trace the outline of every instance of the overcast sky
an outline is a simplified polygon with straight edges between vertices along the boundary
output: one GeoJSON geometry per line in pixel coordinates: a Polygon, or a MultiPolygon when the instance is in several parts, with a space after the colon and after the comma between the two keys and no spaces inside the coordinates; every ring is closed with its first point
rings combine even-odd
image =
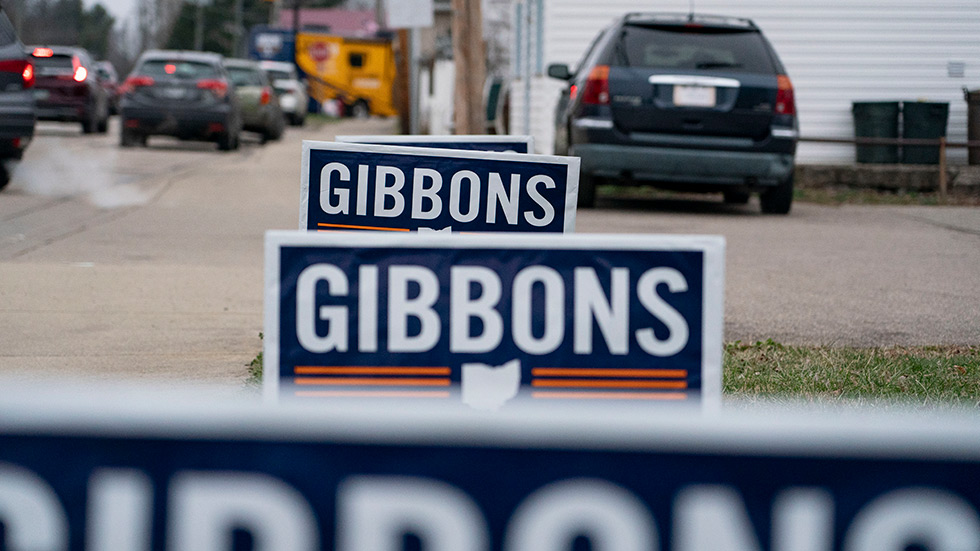
{"type": "Polygon", "coordinates": [[[88,8],[100,2],[115,18],[118,23],[129,17],[134,9],[136,4],[135,0],[83,0],[84,7],[88,8]]]}

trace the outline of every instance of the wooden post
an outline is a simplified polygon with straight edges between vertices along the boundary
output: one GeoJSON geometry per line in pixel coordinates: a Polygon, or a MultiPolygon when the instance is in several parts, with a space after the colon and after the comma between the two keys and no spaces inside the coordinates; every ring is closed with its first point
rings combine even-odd
{"type": "Polygon", "coordinates": [[[946,143],[946,137],[939,137],[940,144],[939,149],[939,192],[942,199],[946,199],[948,185],[947,178],[947,166],[946,143]]]}
{"type": "Polygon", "coordinates": [[[397,32],[397,39],[395,55],[397,67],[396,72],[397,76],[394,88],[394,102],[398,113],[400,134],[410,134],[410,112],[411,108],[410,95],[410,76],[411,68],[409,55],[410,51],[408,30],[400,28],[397,32]]]}
{"type": "Polygon", "coordinates": [[[452,29],[453,52],[455,67],[454,122],[455,134],[484,134],[486,129],[486,116],[483,104],[483,92],[485,81],[485,58],[480,1],[468,0],[452,0],[453,17],[452,29]]]}

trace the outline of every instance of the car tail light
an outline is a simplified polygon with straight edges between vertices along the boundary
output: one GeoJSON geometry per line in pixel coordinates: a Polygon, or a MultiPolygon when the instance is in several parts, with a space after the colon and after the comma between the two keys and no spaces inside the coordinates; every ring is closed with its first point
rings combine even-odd
{"type": "Polygon", "coordinates": [[[140,87],[152,86],[155,82],[153,78],[148,76],[131,76],[126,79],[119,89],[120,94],[126,94],[140,87]]]}
{"type": "Polygon", "coordinates": [[[260,105],[266,105],[270,103],[272,93],[268,87],[264,87],[261,94],[260,101],[260,105]]]}
{"type": "Polygon", "coordinates": [[[24,61],[24,67],[21,73],[23,81],[23,88],[30,88],[34,86],[36,81],[35,74],[34,66],[28,61],[24,61]]]}
{"type": "Polygon", "coordinates": [[[22,80],[22,84],[25,89],[33,87],[35,83],[35,76],[34,67],[28,60],[5,60],[0,62],[0,72],[13,73],[20,73],[22,80]]]}
{"type": "Polygon", "coordinates": [[[221,79],[205,79],[198,81],[197,86],[200,89],[211,91],[216,96],[223,99],[227,95],[228,89],[228,83],[221,79]]]}
{"type": "Polygon", "coordinates": [[[72,56],[72,65],[73,69],[72,78],[75,82],[81,83],[85,81],[88,75],[88,70],[82,65],[80,59],[76,56],[72,56]]]}
{"type": "Polygon", "coordinates": [[[610,103],[609,89],[608,85],[609,67],[604,65],[600,65],[594,67],[590,72],[583,87],[581,103],[585,104],[600,105],[605,105],[610,103]]]}
{"type": "Polygon", "coordinates": [[[38,47],[33,50],[32,55],[39,58],[46,58],[53,57],[53,50],[50,48],[38,47]]]}
{"type": "Polygon", "coordinates": [[[789,77],[785,75],[779,75],[777,79],[777,93],[775,107],[776,114],[792,115],[796,115],[795,98],[793,87],[789,77]]]}

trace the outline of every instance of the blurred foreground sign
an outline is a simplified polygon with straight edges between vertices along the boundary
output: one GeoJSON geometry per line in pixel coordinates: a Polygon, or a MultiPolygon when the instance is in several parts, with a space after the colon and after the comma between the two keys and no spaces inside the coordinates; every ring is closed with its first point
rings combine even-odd
{"type": "Polygon", "coordinates": [[[455,150],[344,143],[303,141],[300,219],[300,229],[318,231],[351,230],[399,231],[424,230],[455,232],[535,232],[566,233],[574,231],[579,171],[579,158],[480,151],[455,150]]]}
{"type": "Polygon", "coordinates": [[[338,142],[403,146],[410,147],[426,147],[463,150],[526,153],[533,152],[533,136],[499,135],[351,135],[349,136],[338,136],[334,139],[338,142]]]}
{"type": "Polygon", "coordinates": [[[266,275],[264,385],[267,397],[351,399],[406,397],[443,399],[492,410],[518,395],[551,400],[692,401],[712,408],[720,405],[724,267],[724,240],[714,236],[541,235],[537,234],[401,235],[354,232],[323,234],[304,232],[268,232],[266,240],[266,275]]]}
{"type": "Polygon", "coordinates": [[[774,410],[749,418],[744,410],[710,420],[682,411],[577,407],[524,407],[493,415],[436,409],[432,403],[384,410],[235,406],[209,400],[155,400],[119,392],[101,393],[75,388],[72,395],[38,397],[30,392],[0,393],[0,543],[7,550],[125,550],[398,551],[409,548],[431,551],[570,550],[587,541],[589,549],[625,551],[834,551],[975,550],[980,548],[980,420],[976,416],[935,420],[865,415],[839,419],[774,410]]]}

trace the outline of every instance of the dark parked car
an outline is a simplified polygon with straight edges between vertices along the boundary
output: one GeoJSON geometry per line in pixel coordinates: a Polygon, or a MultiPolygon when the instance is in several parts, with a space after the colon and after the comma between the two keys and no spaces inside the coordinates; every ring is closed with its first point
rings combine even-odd
{"type": "Polygon", "coordinates": [[[11,22],[0,7],[0,189],[4,188],[9,180],[9,175],[3,162],[8,159],[19,159],[33,137],[35,124],[35,108],[32,88],[35,82],[34,66],[27,57],[11,22]]]}
{"type": "Polygon", "coordinates": [[[150,135],[166,135],[188,140],[215,141],[221,150],[238,149],[242,120],[241,112],[232,82],[221,55],[213,53],[163,50],[145,52],[137,61],[135,68],[122,85],[120,98],[121,146],[145,145],[150,135]]]}
{"type": "Polygon", "coordinates": [[[628,13],[598,35],[574,73],[565,65],[550,65],[548,75],[569,81],[556,112],[556,152],[581,157],[580,207],[594,207],[596,184],[608,181],[630,184],[648,184],[669,189],[700,192],[723,192],[727,203],[747,203],[750,192],[759,192],[762,212],[784,214],[791,209],[798,126],[792,85],[774,49],[752,21],[739,18],[686,14],[628,13]]]}
{"type": "Polygon", "coordinates": [[[27,50],[36,71],[35,95],[38,119],[81,123],[83,133],[106,132],[108,127],[109,109],[109,98],[98,77],[97,66],[89,53],[83,48],[64,46],[29,46],[27,50]]]}

